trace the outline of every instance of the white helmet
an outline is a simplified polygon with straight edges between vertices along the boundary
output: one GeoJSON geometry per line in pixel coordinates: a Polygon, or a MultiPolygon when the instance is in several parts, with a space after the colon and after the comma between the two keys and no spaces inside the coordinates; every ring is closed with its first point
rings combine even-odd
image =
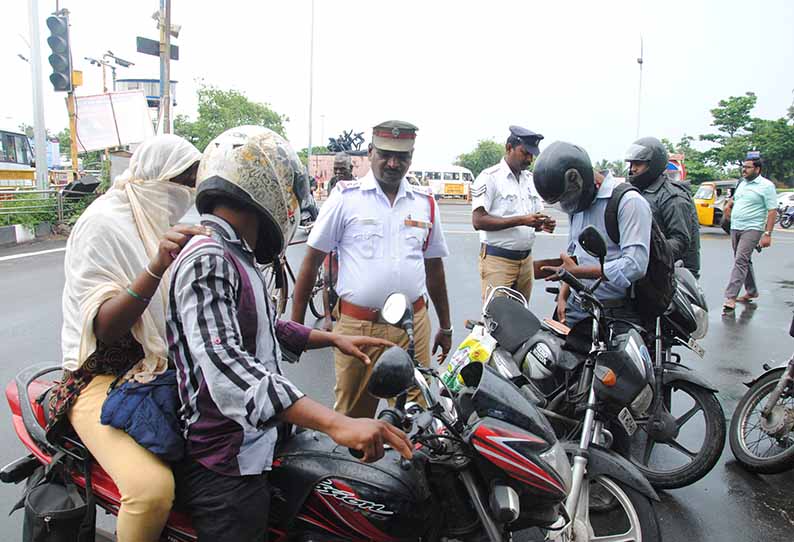
{"type": "Polygon", "coordinates": [[[272,130],[258,126],[241,126],[225,131],[208,144],[200,163],[197,176],[196,208],[202,213],[211,211],[213,204],[213,199],[219,197],[227,198],[252,207],[260,216],[260,229],[255,254],[259,263],[270,263],[283,252],[296,231],[300,217],[300,202],[309,192],[307,180],[298,157],[287,141],[272,130]]]}

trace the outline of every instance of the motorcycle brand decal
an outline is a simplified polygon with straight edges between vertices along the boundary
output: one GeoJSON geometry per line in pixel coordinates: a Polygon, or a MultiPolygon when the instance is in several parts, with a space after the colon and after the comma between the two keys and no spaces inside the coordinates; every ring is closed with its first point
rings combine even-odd
{"type": "Polygon", "coordinates": [[[336,519],[341,520],[344,526],[352,530],[361,535],[367,540],[377,540],[383,542],[397,542],[397,539],[383,532],[367,520],[365,514],[376,514],[386,517],[394,514],[381,505],[360,499],[350,487],[338,480],[325,480],[316,485],[314,496],[336,517],[331,519],[313,512],[325,521],[336,519]],[[372,512],[372,504],[385,510],[378,512],[372,512]],[[354,510],[349,509],[352,505],[354,510]],[[341,507],[338,503],[343,503],[341,507]]]}
{"type": "Polygon", "coordinates": [[[531,352],[535,358],[545,366],[549,369],[552,364],[553,357],[552,352],[548,345],[538,342],[532,347],[531,352]]]}
{"type": "Polygon", "coordinates": [[[334,486],[334,482],[330,480],[323,480],[315,486],[315,491],[321,494],[330,496],[348,505],[361,510],[384,516],[390,516],[395,513],[386,509],[384,505],[360,499],[350,488],[341,489],[334,486]]]}
{"type": "Polygon", "coordinates": [[[476,431],[472,439],[472,443],[476,450],[492,462],[507,472],[510,476],[539,489],[549,492],[565,494],[565,490],[559,481],[552,477],[549,473],[525,456],[517,452],[510,443],[546,443],[542,439],[526,434],[518,434],[481,425],[476,431]]]}

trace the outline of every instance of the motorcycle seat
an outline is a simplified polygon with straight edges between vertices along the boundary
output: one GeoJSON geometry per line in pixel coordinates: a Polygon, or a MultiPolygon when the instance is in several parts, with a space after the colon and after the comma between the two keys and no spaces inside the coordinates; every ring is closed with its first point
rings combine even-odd
{"type": "Polygon", "coordinates": [[[491,333],[500,345],[512,355],[529,339],[537,333],[541,327],[540,320],[529,310],[520,303],[507,297],[494,297],[485,309],[485,314],[495,325],[491,333]]]}

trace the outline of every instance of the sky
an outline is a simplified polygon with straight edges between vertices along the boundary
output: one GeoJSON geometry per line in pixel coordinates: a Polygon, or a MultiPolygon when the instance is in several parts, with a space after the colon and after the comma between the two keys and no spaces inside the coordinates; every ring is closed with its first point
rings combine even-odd
{"type": "MultiPolygon", "coordinates": [[[[755,117],[781,118],[794,99],[794,2],[783,0],[711,0],[489,1],[405,0],[390,2],[370,0],[315,0],[315,15],[312,144],[319,145],[344,130],[364,131],[368,141],[372,126],[390,118],[410,121],[420,127],[413,164],[448,164],[487,137],[503,142],[512,123],[544,134],[546,144],[559,139],[583,145],[593,160],[620,158],[637,133],[640,38],[644,52],[639,133],[677,141],[684,134],[696,136],[712,131],[710,111],[721,99],[751,91],[758,95],[755,117]]],[[[233,88],[289,117],[286,134],[297,150],[309,143],[310,36],[311,1],[172,0],[172,22],[183,25],[178,40],[180,60],[172,63],[172,79],[178,81],[176,112],[196,118],[196,89],[201,81],[225,89],[233,88]]],[[[72,53],[76,69],[83,69],[85,82],[78,95],[101,93],[101,71],[82,58],[99,57],[108,50],[136,65],[116,70],[119,77],[159,78],[159,59],[135,52],[135,37],[160,38],[152,15],[159,7],[158,0],[60,0],[60,7],[70,9],[72,53]]],[[[33,122],[30,66],[16,55],[28,56],[29,17],[26,0],[5,0],[0,25],[0,127],[33,122]]],[[[46,16],[55,9],[55,0],[39,0],[46,128],[55,133],[69,124],[63,94],[54,92],[49,82],[46,16]]]]}

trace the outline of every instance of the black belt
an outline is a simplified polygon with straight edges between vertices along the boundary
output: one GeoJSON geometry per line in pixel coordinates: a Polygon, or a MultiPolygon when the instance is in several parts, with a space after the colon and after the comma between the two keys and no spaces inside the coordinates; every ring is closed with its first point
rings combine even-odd
{"type": "Polygon", "coordinates": [[[516,261],[524,260],[531,255],[531,249],[522,251],[503,248],[485,244],[485,254],[493,256],[500,257],[516,261]]]}

